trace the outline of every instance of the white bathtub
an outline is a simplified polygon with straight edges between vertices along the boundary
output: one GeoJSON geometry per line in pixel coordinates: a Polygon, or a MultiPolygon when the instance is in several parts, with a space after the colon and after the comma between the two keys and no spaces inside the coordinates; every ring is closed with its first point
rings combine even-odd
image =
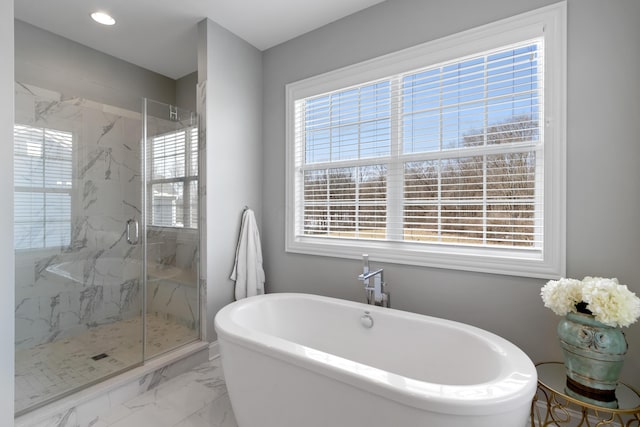
{"type": "Polygon", "coordinates": [[[538,378],[533,363],[519,348],[502,338],[486,331],[461,323],[348,301],[305,294],[266,294],[234,302],[220,310],[215,319],[224,373],[233,409],[240,427],[438,427],[525,427],[538,378]],[[369,311],[374,323],[371,328],[364,327],[360,318],[369,311]]]}

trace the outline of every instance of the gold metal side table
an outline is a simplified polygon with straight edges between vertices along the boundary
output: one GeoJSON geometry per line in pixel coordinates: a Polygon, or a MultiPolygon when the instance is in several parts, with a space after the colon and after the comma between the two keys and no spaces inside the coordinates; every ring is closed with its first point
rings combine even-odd
{"type": "Polygon", "coordinates": [[[558,426],[587,427],[613,426],[626,427],[640,427],[640,391],[620,382],[616,392],[616,401],[610,405],[618,407],[607,407],[588,399],[582,399],[575,395],[569,395],[566,389],[566,376],[564,364],[559,362],[547,362],[536,365],[538,377],[538,388],[531,407],[531,427],[537,427],[558,426]]]}

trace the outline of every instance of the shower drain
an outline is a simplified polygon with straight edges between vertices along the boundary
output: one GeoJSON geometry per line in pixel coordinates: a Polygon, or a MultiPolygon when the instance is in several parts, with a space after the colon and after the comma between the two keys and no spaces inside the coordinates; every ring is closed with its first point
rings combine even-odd
{"type": "Polygon", "coordinates": [[[95,361],[97,361],[104,358],[108,357],[108,354],[104,353],[103,353],[90,357],[95,361]]]}

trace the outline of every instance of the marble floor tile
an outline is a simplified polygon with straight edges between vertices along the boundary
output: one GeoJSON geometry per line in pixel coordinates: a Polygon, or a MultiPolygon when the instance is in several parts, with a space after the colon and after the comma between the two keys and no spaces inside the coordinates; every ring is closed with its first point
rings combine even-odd
{"type": "Polygon", "coordinates": [[[91,427],[237,427],[227,392],[219,359],[214,359],[172,379],[145,393],[130,400],[115,408],[109,413],[95,419],[91,427]]]}
{"type": "Polygon", "coordinates": [[[231,406],[228,394],[224,394],[200,410],[174,426],[175,427],[237,427],[237,425],[231,406]]]}

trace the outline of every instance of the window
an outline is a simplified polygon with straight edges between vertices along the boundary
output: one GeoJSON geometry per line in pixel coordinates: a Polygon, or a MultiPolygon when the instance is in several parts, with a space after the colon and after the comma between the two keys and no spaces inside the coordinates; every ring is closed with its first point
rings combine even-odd
{"type": "Polygon", "coordinates": [[[151,138],[150,149],[151,169],[150,167],[151,178],[149,182],[150,189],[151,225],[155,226],[189,228],[197,228],[198,218],[198,134],[196,126],[175,132],[171,132],[151,138]]]}
{"type": "Polygon", "coordinates": [[[24,125],[14,125],[14,245],[16,250],[53,248],[69,245],[71,233],[71,207],[73,134],[68,132],[24,125]]]}
{"type": "Polygon", "coordinates": [[[542,277],[555,277],[564,273],[564,44],[563,21],[565,5],[560,4],[299,82],[287,85],[287,207],[287,251],[357,258],[364,252],[379,260],[420,265],[542,277]]]}

